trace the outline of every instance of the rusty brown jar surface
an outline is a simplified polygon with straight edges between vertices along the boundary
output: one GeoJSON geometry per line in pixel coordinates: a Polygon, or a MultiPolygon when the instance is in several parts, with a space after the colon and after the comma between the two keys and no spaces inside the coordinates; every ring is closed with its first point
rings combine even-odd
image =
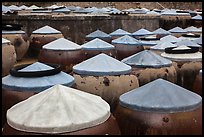
{"type": "Polygon", "coordinates": [[[76,88],[87,92],[101,96],[102,98],[108,102],[111,107],[111,112],[115,109],[116,105],[117,105],[119,96],[124,93],[139,86],[137,77],[133,75],[130,75],[131,67],[107,55],[103,53],[100,54],[82,62],[82,63],[78,64],[73,67],[74,76],[76,85],[76,88]]]}
{"type": "Polygon", "coordinates": [[[39,134],[43,135],[47,134],[52,135],[60,134],[59,135],[75,134],[96,135],[103,135],[107,134],[114,135],[119,135],[120,131],[117,122],[114,117],[110,112],[110,106],[101,97],[78,90],[61,85],[56,85],[45,90],[44,91],[29,98],[24,101],[19,103],[12,107],[7,111],[7,125],[6,123],[3,130],[3,134],[28,135],[39,135],[39,134]],[[35,115],[33,118],[33,114],[35,115]]]}
{"type": "Polygon", "coordinates": [[[169,81],[173,83],[176,83],[177,81],[177,74],[176,70],[172,64],[172,61],[164,58],[160,56],[149,50],[144,50],[129,57],[122,60],[122,62],[123,62],[131,66],[132,68],[131,74],[135,75],[138,79],[139,83],[139,87],[140,86],[144,85],[150,82],[159,78],[162,78],[169,81]]]}
{"type": "Polygon", "coordinates": [[[72,71],[72,67],[77,64],[84,60],[84,56],[82,53],[81,48],[82,47],[77,44],[64,38],[60,38],[47,44],[43,46],[38,57],[38,60],[41,62],[48,63],[52,63],[61,65],[61,70],[65,72],[69,73],[72,71]]]}
{"type": "Polygon", "coordinates": [[[123,36],[117,39],[113,40],[112,39],[112,44],[114,45],[117,52],[117,56],[118,60],[121,60],[127,57],[143,50],[144,50],[144,48],[141,42],[134,38],[130,36],[126,35],[124,36],[123,36]]]}
{"type": "Polygon", "coordinates": [[[29,46],[29,37],[27,35],[24,31],[2,31],[2,38],[9,39],[7,40],[11,41],[11,44],[14,45],[16,53],[16,58],[17,60],[21,60],[26,54],[28,50],[29,46]]]}
{"type": "Polygon", "coordinates": [[[29,52],[29,56],[33,57],[37,57],[39,54],[41,48],[42,50],[42,46],[51,42],[59,38],[63,38],[64,37],[62,33],[59,31],[49,26],[45,26],[43,27],[38,29],[32,32],[31,36],[30,37],[30,43],[29,52]]]}
{"type": "Polygon", "coordinates": [[[15,65],[16,61],[16,54],[14,46],[10,43],[10,41],[3,38],[2,39],[2,77],[3,77],[9,74],[10,69],[15,65]]]}
{"type": "Polygon", "coordinates": [[[147,84],[143,86],[130,91],[120,96],[119,104],[117,107],[115,112],[113,113],[117,120],[121,131],[121,135],[202,135],[202,97],[173,83],[166,81],[162,79],[158,79],[154,81],[147,84]]]}
{"type": "Polygon", "coordinates": [[[201,96],[202,96],[202,69],[198,72],[200,73],[196,75],[195,81],[193,85],[193,91],[201,96]]]}

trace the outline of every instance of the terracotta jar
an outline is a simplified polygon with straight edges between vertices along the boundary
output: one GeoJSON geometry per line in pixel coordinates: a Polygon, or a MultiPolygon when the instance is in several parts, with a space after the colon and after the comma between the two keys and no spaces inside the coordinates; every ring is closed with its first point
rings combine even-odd
{"type": "Polygon", "coordinates": [[[124,36],[123,36],[117,39],[113,40],[112,39],[112,43],[115,47],[117,54],[117,59],[120,60],[121,60],[127,57],[143,50],[144,50],[144,48],[141,42],[134,38],[130,36],[126,35],[124,36]]]}
{"type": "Polygon", "coordinates": [[[81,46],[83,54],[84,54],[85,60],[95,56],[101,53],[107,54],[108,55],[114,58],[117,58],[115,47],[109,43],[106,42],[98,38],[95,38],[95,39],[88,42],[82,45],[81,46]]]}
{"type": "Polygon", "coordinates": [[[95,56],[78,64],[73,67],[73,75],[75,80],[76,86],[77,89],[97,95],[101,96],[102,98],[108,102],[111,108],[112,113],[118,103],[118,99],[120,95],[128,91],[137,87],[139,87],[138,80],[136,76],[130,74],[131,70],[131,67],[107,55],[103,53],[100,54],[95,56]]]}
{"type": "Polygon", "coordinates": [[[110,106],[101,97],[78,90],[61,85],[56,85],[54,86],[15,105],[10,108],[7,112],[7,122],[3,129],[3,135],[120,135],[120,131],[117,122],[114,117],[110,112],[110,106]]]}
{"type": "Polygon", "coordinates": [[[171,34],[172,35],[173,35],[178,38],[178,37],[182,36],[182,35],[187,33],[188,32],[183,29],[177,26],[178,27],[171,28],[173,29],[168,30],[171,34]]]}
{"type": "Polygon", "coordinates": [[[193,91],[201,96],[202,96],[202,69],[198,72],[200,73],[196,75],[195,81],[193,85],[193,91]]]}
{"type": "Polygon", "coordinates": [[[162,53],[161,56],[171,60],[173,61],[173,64],[177,72],[177,84],[187,89],[192,91],[194,81],[195,81],[196,76],[199,72],[202,67],[202,53],[200,52],[198,47],[191,47],[183,46],[179,46],[177,47],[167,48],[166,47],[165,52],[162,53]]]}
{"type": "Polygon", "coordinates": [[[118,29],[109,34],[112,38],[112,40],[116,39],[125,35],[130,35],[132,34],[122,29],[118,29]]]}
{"type": "Polygon", "coordinates": [[[17,61],[16,60],[16,54],[14,46],[13,46],[9,40],[2,38],[2,77],[3,77],[9,74],[10,69],[14,66],[17,61]]]}
{"type": "Polygon", "coordinates": [[[173,65],[171,60],[166,59],[160,56],[149,50],[144,50],[129,57],[122,60],[122,62],[126,64],[131,66],[132,68],[131,74],[135,75],[138,78],[139,82],[139,86],[142,86],[150,82],[159,78],[162,78],[169,81],[173,83],[176,83],[177,81],[177,74],[176,70],[173,65]]]}
{"type": "Polygon", "coordinates": [[[28,50],[29,46],[29,38],[25,32],[20,29],[22,28],[18,25],[12,24],[11,25],[7,24],[8,25],[3,26],[2,31],[2,38],[8,39],[11,43],[13,45],[14,45],[16,53],[16,60],[21,60],[26,54],[28,50]]]}
{"type": "Polygon", "coordinates": [[[113,113],[117,120],[121,131],[121,135],[202,135],[202,97],[196,94],[177,85],[165,80],[161,79],[156,80],[151,82],[141,87],[132,90],[120,96],[119,100],[119,104],[117,107],[115,112],[113,113]]]}
{"type": "Polygon", "coordinates": [[[84,60],[84,56],[82,53],[81,48],[82,47],[77,44],[64,38],[60,38],[58,39],[53,41],[43,46],[38,57],[38,59],[40,62],[47,63],[51,63],[58,64],[61,66],[61,70],[65,72],[69,73],[72,71],[72,67],[76,64],[77,64],[84,60]]]}
{"type": "Polygon", "coordinates": [[[36,62],[30,65],[27,64],[14,67],[11,71],[10,74],[2,78],[2,115],[3,119],[2,121],[4,124],[5,120],[6,112],[9,108],[17,103],[26,99],[33,95],[38,93],[56,84],[62,84],[70,87],[74,85],[74,78],[70,75],[60,71],[60,67],[59,65],[55,65],[49,64],[49,65],[38,62],[36,62]]]}
{"type": "Polygon", "coordinates": [[[41,50],[43,45],[44,47],[44,45],[49,43],[59,38],[63,38],[64,37],[63,34],[59,31],[51,27],[46,25],[46,26],[40,28],[32,32],[31,36],[30,37],[31,42],[30,43],[29,52],[29,56],[34,57],[38,57],[40,50],[40,48],[41,50]]]}
{"type": "Polygon", "coordinates": [[[109,43],[111,43],[111,39],[112,40],[110,35],[98,29],[97,30],[85,36],[87,37],[85,39],[87,42],[92,40],[96,38],[98,38],[109,43]]]}

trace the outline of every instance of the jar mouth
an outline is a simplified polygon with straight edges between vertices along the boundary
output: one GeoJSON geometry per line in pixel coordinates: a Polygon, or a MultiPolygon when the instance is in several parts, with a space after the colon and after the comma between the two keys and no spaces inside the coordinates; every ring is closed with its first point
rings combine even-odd
{"type": "Polygon", "coordinates": [[[2,24],[2,30],[12,31],[21,30],[21,29],[23,26],[19,24],[2,24]]]}
{"type": "Polygon", "coordinates": [[[165,53],[174,54],[180,54],[191,53],[195,53],[199,51],[199,47],[195,47],[187,46],[191,49],[179,49],[181,50],[177,49],[178,50],[172,50],[176,47],[173,47],[165,48],[165,53]]]}
{"type": "Polygon", "coordinates": [[[189,37],[198,38],[201,36],[197,34],[192,35],[188,34],[184,34],[181,36],[185,37],[189,37]]]}

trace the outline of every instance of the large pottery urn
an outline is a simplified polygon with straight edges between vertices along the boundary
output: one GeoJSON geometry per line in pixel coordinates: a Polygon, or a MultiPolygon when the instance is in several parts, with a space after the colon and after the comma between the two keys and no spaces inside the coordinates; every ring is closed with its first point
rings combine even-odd
{"type": "Polygon", "coordinates": [[[117,120],[121,131],[121,135],[202,135],[202,97],[199,95],[168,81],[162,79],[158,79],[140,87],[132,90],[120,96],[119,100],[119,104],[117,107],[115,112],[113,113],[117,120]]]}
{"type": "Polygon", "coordinates": [[[49,63],[58,64],[61,66],[61,70],[65,72],[69,73],[72,71],[72,67],[76,64],[80,63],[84,59],[84,55],[83,55],[81,50],[81,46],[75,43],[64,38],[60,38],[58,39],[53,41],[43,46],[41,50],[40,51],[38,58],[39,61],[45,63],[49,63]]]}
{"type": "Polygon", "coordinates": [[[125,35],[130,35],[132,34],[122,29],[118,29],[109,34],[112,38],[112,40],[116,39],[125,35]]]}
{"type": "Polygon", "coordinates": [[[187,89],[192,91],[194,81],[195,81],[196,76],[199,72],[202,67],[202,53],[200,52],[198,47],[191,47],[183,46],[179,46],[177,47],[173,47],[167,48],[166,47],[165,52],[162,53],[161,56],[171,60],[176,63],[173,63],[175,68],[176,68],[177,74],[177,84],[187,89]]]}
{"type": "Polygon", "coordinates": [[[82,51],[84,55],[85,59],[88,59],[97,55],[101,53],[107,54],[108,55],[114,58],[116,58],[117,54],[116,56],[116,51],[114,46],[109,43],[106,42],[98,38],[95,38],[95,39],[88,42],[82,45],[81,44],[82,51]]]}
{"type": "Polygon", "coordinates": [[[10,69],[14,66],[17,61],[16,60],[16,54],[14,46],[13,46],[9,40],[2,38],[2,77],[3,77],[9,74],[10,69]]]}
{"type": "Polygon", "coordinates": [[[128,35],[124,35],[126,36],[123,36],[119,38],[112,40],[112,43],[115,47],[117,54],[117,59],[120,60],[121,60],[127,57],[143,50],[144,50],[144,48],[141,42],[138,40],[128,35]]]}
{"type": "Polygon", "coordinates": [[[25,32],[26,31],[22,31],[20,26],[18,25],[10,24],[12,25],[6,25],[1,27],[3,27],[2,30],[2,38],[8,39],[11,43],[13,45],[14,45],[16,53],[16,60],[22,60],[22,59],[26,54],[28,50],[29,46],[29,38],[25,32]]]}
{"type": "Polygon", "coordinates": [[[93,94],[101,96],[102,98],[108,102],[111,108],[112,113],[118,103],[118,99],[120,95],[132,89],[139,87],[138,80],[136,76],[130,74],[131,70],[131,67],[103,53],[100,54],[95,56],[78,64],[73,67],[73,75],[75,80],[76,86],[76,88],[93,94]]]}
{"type": "Polygon", "coordinates": [[[182,35],[187,33],[187,31],[177,26],[178,27],[171,28],[173,29],[168,30],[171,34],[178,38],[178,37],[182,36],[182,35]]]}
{"type": "Polygon", "coordinates": [[[62,33],[59,31],[51,27],[46,25],[47,26],[44,26],[32,32],[32,33],[30,37],[31,42],[30,43],[29,52],[29,56],[33,57],[37,57],[39,54],[41,48],[42,50],[42,46],[44,46],[44,45],[49,43],[59,38],[63,38],[64,37],[62,33]]]}
{"type": "Polygon", "coordinates": [[[3,129],[3,135],[120,135],[120,131],[117,122],[111,113],[109,104],[102,99],[101,97],[78,90],[61,85],[56,85],[19,103],[11,107],[7,112],[7,122],[3,129]]]}
{"type": "Polygon", "coordinates": [[[38,93],[46,89],[47,89],[56,84],[62,84],[70,87],[74,85],[74,79],[72,76],[61,71],[59,65],[51,64],[45,64],[38,62],[36,62],[30,65],[26,64],[27,65],[19,65],[11,69],[10,75],[8,75],[2,78],[2,113],[3,121],[1,122],[5,122],[5,116],[6,112],[9,108],[17,103],[26,99],[33,95],[38,93]]]}
{"type": "Polygon", "coordinates": [[[176,70],[173,65],[171,60],[164,58],[160,56],[149,50],[146,50],[142,51],[133,55],[122,60],[122,62],[132,67],[132,72],[130,73],[138,77],[139,82],[139,86],[142,86],[146,84],[159,78],[162,78],[169,81],[173,83],[176,83],[177,81],[177,74],[176,70]]]}
{"type": "Polygon", "coordinates": [[[193,91],[201,96],[202,96],[202,68],[196,76],[193,86],[193,91]]]}
{"type": "Polygon", "coordinates": [[[98,38],[109,43],[111,43],[111,39],[112,40],[110,35],[98,29],[97,30],[85,36],[87,37],[85,39],[87,42],[92,40],[96,38],[98,38]]]}

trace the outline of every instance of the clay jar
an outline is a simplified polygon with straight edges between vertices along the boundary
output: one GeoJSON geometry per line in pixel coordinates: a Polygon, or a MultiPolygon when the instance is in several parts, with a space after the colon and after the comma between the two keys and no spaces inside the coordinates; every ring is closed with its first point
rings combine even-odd
{"type": "Polygon", "coordinates": [[[110,35],[98,29],[97,30],[85,36],[87,37],[85,39],[87,42],[96,39],[94,38],[98,38],[109,43],[111,43],[111,39],[112,40],[110,35]]]}
{"type": "Polygon", "coordinates": [[[134,38],[130,36],[126,35],[124,36],[123,36],[117,39],[113,40],[112,39],[112,43],[115,47],[117,54],[117,59],[120,60],[121,60],[127,57],[143,50],[144,50],[144,48],[141,42],[134,38]]]}
{"type": "Polygon", "coordinates": [[[100,54],[95,56],[78,64],[73,67],[73,75],[75,79],[76,87],[76,88],[86,92],[101,96],[102,98],[108,102],[111,108],[112,113],[118,103],[118,99],[120,95],[134,88],[139,87],[138,80],[135,76],[130,74],[131,68],[131,67],[107,55],[103,53],[100,54]]]}
{"type": "Polygon", "coordinates": [[[195,81],[193,85],[193,91],[201,96],[202,96],[202,69],[198,72],[200,73],[196,75],[195,81]]]}
{"type": "Polygon", "coordinates": [[[64,38],[60,38],[58,39],[53,41],[43,46],[38,57],[38,60],[41,62],[48,63],[52,63],[61,65],[61,70],[65,72],[69,73],[72,71],[72,67],[77,64],[84,60],[84,56],[82,53],[81,48],[82,47],[77,44],[64,38]]]}
{"type": "Polygon", "coordinates": [[[5,135],[120,135],[120,131],[117,122],[114,117],[110,112],[110,107],[101,97],[78,90],[61,85],[57,85],[54,86],[17,104],[9,109],[7,112],[7,122],[4,127],[2,133],[5,135]],[[33,118],[33,114],[38,116],[33,118]]]}
{"type": "Polygon", "coordinates": [[[115,47],[109,43],[106,42],[98,38],[95,38],[95,39],[86,43],[82,45],[81,46],[83,54],[84,54],[85,60],[95,56],[101,53],[107,54],[108,55],[114,58],[116,58],[117,54],[116,53],[115,47]]]}
{"type": "Polygon", "coordinates": [[[2,121],[4,124],[5,120],[5,116],[6,112],[9,108],[17,103],[26,99],[56,84],[62,84],[70,87],[74,85],[74,79],[72,76],[61,71],[59,65],[48,64],[44,64],[39,62],[36,62],[32,64],[28,64],[17,66],[12,68],[10,75],[8,75],[2,78],[2,113],[3,119],[2,121]]]}
{"type": "Polygon", "coordinates": [[[120,96],[119,104],[117,107],[115,112],[113,113],[117,120],[121,131],[121,135],[188,135],[202,135],[202,97],[196,94],[177,85],[165,80],[161,79],[156,80],[151,82],[141,87],[132,90],[120,96]]]}
{"type": "Polygon", "coordinates": [[[2,77],[3,77],[9,74],[10,69],[15,65],[16,61],[16,54],[14,46],[10,43],[10,41],[3,38],[2,39],[2,77]]]}
{"type": "Polygon", "coordinates": [[[164,79],[173,82],[171,83],[176,83],[177,81],[177,75],[176,70],[172,64],[172,61],[164,58],[148,50],[144,50],[129,57],[122,60],[122,62],[126,64],[131,66],[132,68],[131,74],[135,75],[138,78],[139,82],[139,86],[145,85],[146,84],[150,82],[159,78],[163,78],[164,79]]]}
{"type": "Polygon", "coordinates": [[[16,60],[20,60],[24,57],[28,50],[29,46],[29,38],[25,32],[20,29],[22,28],[18,25],[13,24],[10,24],[3,26],[2,31],[2,38],[8,39],[11,43],[13,45],[14,45],[16,53],[16,60]]]}
{"type": "Polygon", "coordinates": [[[200,52],[198,47],[191,47],[183,46],[179,46],[177,47],[167,48],[166,47],[165,52],[162,53],[161,56],[166,58],[172,60],[177,73],[177,84],[187,89],[192,91],[194,81],[195,81],[196,76],[199,72],[202,67],[202,53],[200,52]]]}
{"type": "Polygon", "coordinates": [[[38,57],[40,50],[41,48],[42,50],[42,46],[51,42],[59,38],[63,38],[64,37],[61,32],[49,26],[45,26],[43,27],[38,29],[32,32],[31,36],[30,37],[31,43],[30,41],[29,56],[34,57],[38,57]]]}

